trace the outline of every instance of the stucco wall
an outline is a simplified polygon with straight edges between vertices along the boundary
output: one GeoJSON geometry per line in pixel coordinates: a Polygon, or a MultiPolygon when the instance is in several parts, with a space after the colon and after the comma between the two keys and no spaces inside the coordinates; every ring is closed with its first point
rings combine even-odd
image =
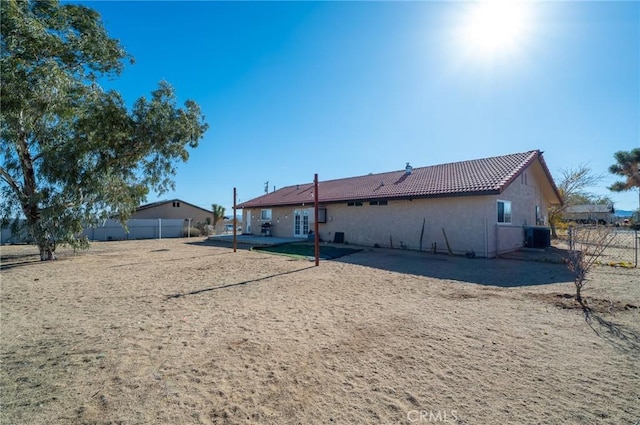
{"type": "Polygon", "coordinates": [[[133,214],[131,218],[140,219],[154,219],[158,218],[169,219],[186,219],[191,218],[192,225],[198,222],[205,222],[207,217],[211,220],[213,219],[212,214],[200,209],[184,203],[180,201],[179,206],[174,207],[172,201],[164,204],[159,205],[141,210],[133,214]]]}
{"type": "MultiPolygon", "coordinates": [[[[284,237],[288,238],[293,237],[294,229],[294,223],[293,214],[295,210],[309,210],[309,221],[313,231],[314,214],[313,216],[313,205],[307,205],[294,207],[290,206],[284,207],[275,207],[271,208],[272,212],[272,218],[270,222],[272,225],[271,229],[273,236],[284,237]]],[[[256,235],[260,235],[263,222],[261,219],[261,208],[243,209],[243,231],[248,233],[247,225],[250,225],[251,229],[250,233],[256,235]],[[247,217],[250,213],[251,217],[248,222],[247,217]]]]}
{"type": "MultiPolygon", "coordinates": [[[[321,240],[334,241],[336,231],[344,233],[345,242],[358,245],[430,250],[435,245],[438,252],[447,252],[447,244],[443,232],[444,228],[451,250],[457,255],[472,251],[478,256],[491,257],[523,247],[524,233],[523,226],[536,226],[536,206],[539,206],[539,219],[546,222],[547,206],[540,188],[544,176],[540,170],[533,169],[539,164],[534,163],[499,195],[467,196],[405,200],[389,200],[387,205],[372,205],[367,201],[363,201],[361,206],[348,206],[346,202],[322,205],[327,211],[327,222],[318,224],[321,240]],[[511,201],[512,223],[497,223],[497,200],[511,201]]],[[[272,209],[272,235],[280,237],[293,237],[293,210],[303,208],[314,208],[310,205],[302,207],[278,207],[272,209]]],[[[251,214],[252,234],[260,234],[260,209],[247,210],[243,214],[251,214]]],[[[313,218],[313,209],[309,215],[313,218]]]]}
{"type": "Polygon", "coordinates": [[[320,237],[332,241],[336,232],[343,232],[346,242],[361,245],[375,245],[398,248],[431,250],[434,243],[438,251],[442,252],[447,250],[443,231],[444,227],[451,249],[459,254],[472,250],[478,253],[487,251],[485,240],[489,235],[485,231],[484,220],[490,209],[487,201],[481,197],[459,197],[457,198],[440,198],[388,201],[388,205],[371,205],[364,201],[362,206],[347,206],[347,204],[335,204],[327,206],[327,223],[320,226],[320,237]]]}

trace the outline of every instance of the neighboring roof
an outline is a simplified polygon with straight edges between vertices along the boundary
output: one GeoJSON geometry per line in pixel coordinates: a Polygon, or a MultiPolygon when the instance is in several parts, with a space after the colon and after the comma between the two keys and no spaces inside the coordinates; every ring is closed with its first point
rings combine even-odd
{"type": "MultiPolygon", "coordinates": [[[[319,201],[323,203],[358,200],[397,199],[497,194],[501,193],[520,173],[537,159],[549,181],[552,190],[560,203],[561,197],[539,150],[481,159],[417,168],[413,168],[411,173],[407,174],[405,170],[319,182],[319,201]]],[[[313,183],[307,183],[282,188],[278,190],[239,204],[238,208],[289,205],[297,205],[313,202],[313,183]]]]}
{"type": "Polygon", "coordinates": [[[179,202],[183,204],[191,206],[191,207],[199,209],[212,215],[212,211],[184,201],[180,199],[172,199],[170,200],[165,200],[147,204],[139,206],[136,210],[136,212],[156,207],[162,205],[175,202],[179,202]]]}
{"type": "Polygon", "coordinates": [[[569,206],[565,208],[565,213],[615,213],[614,209],[612,205],[598,204],[590,204],[588,205],[581,205],[569,206]]]}

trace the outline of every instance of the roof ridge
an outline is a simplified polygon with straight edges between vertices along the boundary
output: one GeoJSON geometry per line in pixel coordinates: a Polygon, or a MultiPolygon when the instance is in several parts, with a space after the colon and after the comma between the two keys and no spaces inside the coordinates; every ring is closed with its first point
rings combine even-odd
{"type": "MultiPolygon", "coordinates": [[[[543,162],[541,150],[531,150],[530,151],[412,168],[410,174],[404,169],[379,173],[325,180],[319,182],[320,202],[332,202],[374,199],[400,199],[420,197],[433,197],[490,194],[499,194],[538,158],[554,187],[551,177],[543,162]]],[[[309,191],[313,186],[313,182],[282,187],[276,191],[265,194],[240,204],[240,208],[255,206],[296,205],[309,202],[309,191]]]]}
{"type": "MultiPolygon", "coordinates": [[[[412,172],[429,168],[449,166],[459,164],[475,162],[478,163],[482,161],[493,160],[500,158],[514,157],[516,156],[541,152],[538,150],[528,151],[510,154],[491,156],[493,157],[480,158],[465,160],[451,162],[424,166],[413,167],[412,172]]],[[[405,173],[405,168],[401,169],[376,173],[372,173],[347,177],[342,177],[321,181],[318,183],[324,183],[333,182],[341,180],[353,179],[366,177],[379,176],[393,174],[400,172],[405,173]]],[[[305,182],[307,183],[296,184],[283,187],[277,190],[282,190],[291,187],[307,185],[313,185],[313,182],[305,182]]],[[[264,194],[254,199],[257,199],[268,194],[264,194]]]]}

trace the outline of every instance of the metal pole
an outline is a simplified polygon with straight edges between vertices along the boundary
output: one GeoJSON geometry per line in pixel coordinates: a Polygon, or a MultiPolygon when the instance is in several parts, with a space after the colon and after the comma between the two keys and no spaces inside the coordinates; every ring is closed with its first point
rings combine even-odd
{"type": "Polygon", "coordinates": [[[636,267],[638,267],[638,239],[640,239],[640,238],[638,235],[638,231],[636,230],[634,230],[635,234],[635,242],[634,244],[635,246],[636,258],[635,257],[636,267]]]}
{"type": "Polygon", "coordinates": [[[317,172],[314,176],[314,218],[315,216],[314,225],[314,235],[315,239],[314,243],[315,247],[315,266],[319,266],[319,226],[318,219],[319,207],[318,202],[319,198],[318,191],[318,176],[317,172]]]}
{"type": "Polygon", "coordinates": [[[568,234],[569,250],[573,250],[573,226],[568,226],[568,234]]]}
{"type": "Polygon", "coordinates": [[[234,186],[233,193],[233,251],[236,252],[237,248],[237,223],[236,204],[236,200],[237,192],[235,187],[234,186]]]}

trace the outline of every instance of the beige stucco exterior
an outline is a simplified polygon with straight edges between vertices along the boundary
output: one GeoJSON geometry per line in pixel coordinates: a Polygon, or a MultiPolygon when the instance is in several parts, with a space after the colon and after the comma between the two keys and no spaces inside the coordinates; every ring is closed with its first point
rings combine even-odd
{"type": "Polygon", "coordinates": [[[190,218],[193,225],[198,222],[206,222],[207,217],[212,221],[213,219],[212,212],[195,206],[180,200],[172,200],[145,208],[139,210],[134,213],[131,218],[134,219],[155,219],[159,218],[164,219],[182,219],[188,221],[190,218]]]}
{"type": "MultiPolygon", "coordinates": [[[[490,257],[518,249],[524,245],[524,226],[545,225],[548,207],[546,200],[548,180],[541,166],[535,161],[498,195],[462,196],[388,200],[386,205],[371,205],[369,201],[362,201],[360,206],[348,206],[347,202],[331,203],[319,206],[326,209],[326,223],[319,223],[319,235],[322,240],[334,241],[336,232],[342,232],[346,243],[358,245],[430,250],[435,247],[438,252],[447,252],[447,239],[453,254],[463,254],[473,251],[477,256],[490,257]],[[511,202],[511,223],[498,223],[498,200],[511,202]]],[[[294,237],[294,221],[295,211],[307,210],[309,217],[309,229],[313,231],[313,205],[271,207],[272,236],[283,237],[294,237]]],[[[243,210],[244,232],[260,235],[261,230],[261,208],[243,210]]]]}

